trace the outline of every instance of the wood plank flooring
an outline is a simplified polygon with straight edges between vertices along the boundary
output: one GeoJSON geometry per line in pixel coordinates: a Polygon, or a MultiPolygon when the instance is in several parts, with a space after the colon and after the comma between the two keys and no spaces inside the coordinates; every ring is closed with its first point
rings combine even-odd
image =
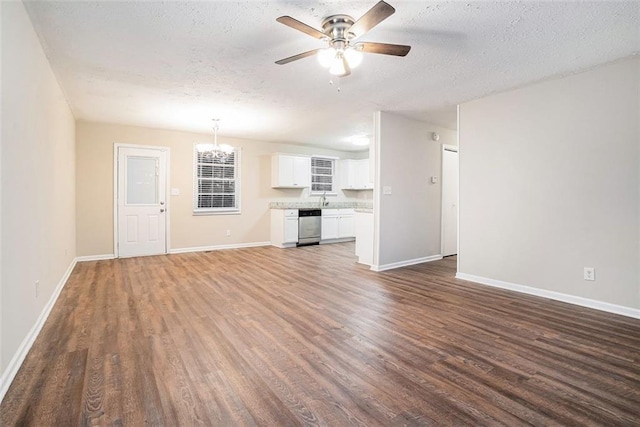
{"type": "Polygon", "coordinates": [[[500,290],[454,279],[455,258],[379,273],[355,263],[353,243],[286,249],[268,247],[79,263],[1,405],[1,426],[146,425],[263,425],[390,426],[413,425],[578,425],[631,426],[640,424],[640,321],[535,297],[500,290]]]}

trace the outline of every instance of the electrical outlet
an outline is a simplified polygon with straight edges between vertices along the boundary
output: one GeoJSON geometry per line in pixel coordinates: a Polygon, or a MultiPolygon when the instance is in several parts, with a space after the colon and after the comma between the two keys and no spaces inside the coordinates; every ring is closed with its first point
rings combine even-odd
{"type": "Polygon", "coordinates": [[[39,294],[39,280],[36,280],[35,283],[35,297],[38,298],[39,294]]]}
{"type": "Polygon", "coordinates": [[[584,267],[584,280],[591,281],[595,281],[595,269],[592,267],[584,267]]]}
{"type": "Polygon", "coordinates": [[[231,230],[226,230],[226,236],[229,237],[231,236],[231,230]]]}

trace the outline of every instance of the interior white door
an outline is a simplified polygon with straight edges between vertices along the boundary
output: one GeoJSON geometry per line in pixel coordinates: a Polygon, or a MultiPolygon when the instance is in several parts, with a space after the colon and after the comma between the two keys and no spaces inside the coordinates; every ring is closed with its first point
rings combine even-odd
{"type": "Polygon", "coordinates": [[[117,241],[119,257],[127,257],[162,254],[166,253],[166,184],[167,154],[165,149],[123,147],[118,147],[117,222],[117,241]]]}
{"type": "Polygon", "coordinates": [[[458,225],[458,195],[459,191],[458,174],[458,152],[453,149],[444,147],[443,151],[442,200],[442,243],[442,256],[457,255],[458,225]]]}

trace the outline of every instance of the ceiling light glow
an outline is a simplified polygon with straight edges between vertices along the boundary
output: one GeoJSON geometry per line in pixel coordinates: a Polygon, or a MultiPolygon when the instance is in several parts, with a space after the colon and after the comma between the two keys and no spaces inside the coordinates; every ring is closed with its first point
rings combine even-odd
{"type": "Polygon", "coordinates": [[[364,146],[369,145],[370,141],[369,137],[361,135],[356,135],[358,136],[353,136],[351,139],[352,144],[358,146],[364,146]]]}
{"type": "Polygon", "coordinates": [[[319,50],[317,54],[318,61],[324,68],[329,68],[329,72],[333,75],[343,75],[346,71],[346,67],[344,61],[346,60],[348,67],[351,69],[355,68],[361,64],[363,56],[362,52],[360,49],[349,46],[346,50],[338,49],[331,47],[319,50]]]}
{"type": "Polygon", "coordinates": [[[329,69],[329,74],[340,76],[345,74],[346,72],[346,68],[345,68],[343,55],[342,53],[338,51],[335,56],[329,69]]]}
{"type": "Polygon", "coordinates": [[[350,67],[351,68],[355,68],[360,65],[362,61],[363,55],[361,51],[351,47],[344,52],[344,55],[350,67]]]}
{"type": "Polygon", "coordinates": [[[323,67],[327,68],[331,67],[333,61],[336,56],[336,50],[332,48],[327,48],[319,50],[317,55],[318,61],[323,67]]]}

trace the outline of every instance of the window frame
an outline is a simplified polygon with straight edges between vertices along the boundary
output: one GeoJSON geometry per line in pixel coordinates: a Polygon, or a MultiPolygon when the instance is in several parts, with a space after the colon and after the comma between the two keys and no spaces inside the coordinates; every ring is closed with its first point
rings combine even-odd
{"type": "Polygon", "coordinates": [[[338,157],[323,155],[311,155],[310,168],[310,181],[309,194],[313,196],[324,195],[322,194],[331,195],[337,195],[337,162],[339,159],[338,157]],[[327,160],[331,161],[332,166],[331,181],[331,190],[314,190],[313,187],[314,183],[313,181],[314,175],[321,175],[313,173],[314,163],[314,159],[318,159],[327,160]]]}
{"type": "Polygon", "coordinates": [[[235,207],[225,207],[203,208],[198,207],[199,185],[199,180],[201,179],[198,175],[198,145],[211,145],[205,144],[194,143],[192,156],[193,160],[193,181],[192,208],[194,216],[207,215],[235,215],[241,213],[241,167],[242,151],[241,147],[233,147],[234,159],[234,177],[233,179],[234,185],[235,207]]]}

